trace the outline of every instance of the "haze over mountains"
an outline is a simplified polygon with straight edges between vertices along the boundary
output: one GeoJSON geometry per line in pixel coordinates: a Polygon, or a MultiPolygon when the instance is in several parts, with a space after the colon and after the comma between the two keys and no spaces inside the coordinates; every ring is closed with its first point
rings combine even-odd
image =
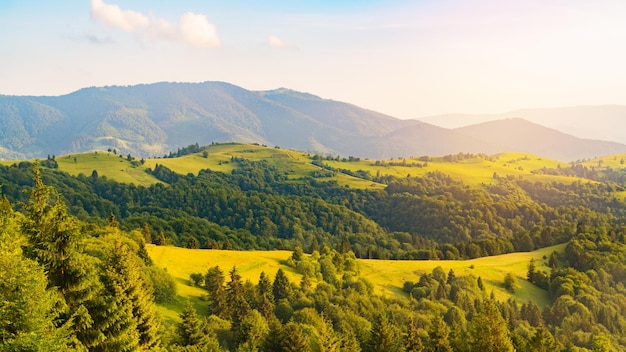
{"type": "MultiPolygon", "coordinates": [[[[587,110],[571,108],[556,111],[536,110],[520,111],[515,119],[507,119],[454,129],[450,129],[415,120],[403,120],[348,104],[286,89],[266,91],[251,91],[223,82],[161,83],[123,87],[118,86],[82,89],[70,94],[56,97],[0,96],[0,159],[42,158],[47,156],[95,150],[117,149],[120,154],[145,157],[160,156],[193,143],[203,145],[227,141],[253,143],[334,155],[366,157],[376,159],[428,155],[434,156],[464,152],[493,154],[506,151],[527,152],[563,161],[567,161],[626,152],[626,145],[615,142],[582,139],[520,118],[537,119],[542,116],[547,121],[566,121],[569,112],[574,120],[570,126],[587,126],[574,121],[584,118],[584,114],[598,126],[618,117],[626,107],[591,107],[587,110]]],[[[464,116],[448,115],[448,122],[464,116]]]]}

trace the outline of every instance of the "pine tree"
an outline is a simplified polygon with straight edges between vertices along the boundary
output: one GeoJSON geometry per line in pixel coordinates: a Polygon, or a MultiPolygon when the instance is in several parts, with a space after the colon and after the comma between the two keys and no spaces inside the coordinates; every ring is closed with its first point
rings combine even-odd
{"type": "Polygon", "coordinates": [[[241,322],[250,311],[250,305],[246,300],[244,294],[244,286],[241,277],[237,271],[236,267],[234,267],[230,272],[230,280],[227,285],[226,292],[226,297],[227,305],[232,308],[231,319],[231,330],[235,337],[236,342],[238,343],[242,342],[242,335],[240,329],[241,322]]]}
{"type": "Polygon", "coordinates": [[[260,275],[259,281],[257,287],[257,293],[258,295],[256,308],[267,321],[273,316],[274,306],[274,302],[273,289],[272,284],[270,280],[263,271],[260,275]]]}
{"type": "Polygon", "coordinates": [[[182,346],[194,346],[201,350],[210,342],[210,338],[206,332],[206,323],[202,320],[200,318],[195,310],[189,301],[187,301],[183,310],[180,314],[181,322],[178,326],[178,330],[179,344],[182,346]]]}
{"type": "Polygon", "coordinates": [[[428,334],[429,338],[426,350],[434,352],[451,352],[453,351],[450,345],[448,337],[449,333],[449,329],[442,318],[439,314],[435,314],[431,321],[431,325],[428,334]]]}
{"type": "Polygon", "coordinates": [[[509,334],[506,322],[502,317],[495,301],[491,299],[487,299],[482,303],[480,312],[474,318],[471,322],[469,329],[470,340],[469,343],[471,350],[475,351],[490,352],[497,352],[514,351],[514,349],[509,334]]]}
{"type": "Polygon", "coordinates": [[[17,221],[6,198],[1,198],[0,203],[0,351],[64,351],[70,349],[67,329],[56,329],[54,322],[59,313],[55,308],[59,298],[53,290],[47,289],[48,281],[42,267],[36,261],[25,259],[22,255],[20,245],[22,238],[18,231],[17,221]]]}
{"type": "Polygon", "coordinates": [[[288,299],[290,296],[291,288],[290,283],[282,268],[277,271],[274,281],[273,286],[273,292],[275,303],[282,299],[288,299]]]}
{"type": "Polygon", "coordinates": [[[135,331],[124,333],[130,336],[137,334],[137,345],[143,349],[148,349],[157,346],[159,342],[158,333],[158,321],[155,314],[152,290],[148,280],[144,275],[139,258],[135,256],[128,244],[120,238],[115,236],[107,241],[112,242],[112,246],[108,249],[103,268],[103,281],[107,292],[118,300],[117,305],[122,309],[130,309],[132,322],[127,323],[135,331]]]}
{"type": "Polygon", "coordinates": [[[322,317],[322,320],[318,328],[319,342],[319,352],[339,352],[341,348],[341,342],[339,337],[333,328],[332,322],[326,317],[322,317]]]}
{"type": "Polygon", "coordinates": [[[536,329],[535,333],[529,342],[529,346],[531,347],[533,351],[540,352],[554,352],[558,351],[553,337],[548,330],[547,331],[544,327],[540,327],[536,329]]]}
{"type": "Polygon", "coordinates": [[[205,286],[208,291],[209,305],[210,314],[218,316],[225,319],[229,313],[226,302],[226,297],[224,285],[224,277],[223,273],[219,267],[215,266],[208,270],[205,276],[205,286]]]}
{"type": "Polygon", "coordinates": [[[57,320],[57,326],[72,326],[75,337],[75,344],[89,348],[96,345],[105,338],[97,329],[93,329],[94,321],[91,316],[88,308],[92,307],[101,287],[98,281],[93,260],[79,251],[79,246],[82,240],[82,235],[77,220],[69,215],[65,206],[60,197],[52,187],[44,185],[37,164],[34,168],[35,178],[35,187],[31,192],[29,202],[24,206],[26,215],[21,224],[21,230],[28,240],[28,244],[24,249],[24,255],[42,265],[48,276],[48,288],[56,288],[63,298],[60,308],[60,314],[57,320]]]}
{"type": "Polygon", "coordinates": [[[412,316],[409,319],[407,334],[405,344],[405,348],[406,352],[420,352],[424,350],[423,344],[418,334],[418,328],[412,316]]]}
{"type": "Polygon", "coordinates": [[[383,313],[378,315],[374,318],[374,322],[371,329],[371,334],[367,346],[366,351],[376,352],[381,351],[392,352],[399,351],[398,341],[398,337],[393,327],[389,322],[385,314],[383,313]]]}

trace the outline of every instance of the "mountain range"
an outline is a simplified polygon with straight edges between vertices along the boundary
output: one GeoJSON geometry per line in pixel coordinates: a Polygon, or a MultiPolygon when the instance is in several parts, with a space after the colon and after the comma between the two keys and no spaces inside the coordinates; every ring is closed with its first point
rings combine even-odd
{"type": "MultiPolygon", "coordinates": [[[[458,128],[446,128],[416,120],[403,120],[345,103],[283,88],[269,91],[252,91],[224,82],[204,82],[200,83],[160,83],[130,86],[90,87],[62,96],[0,96],[0,159],[26,159],[96,150],[116,149],[120,154],[147,157],[160,156],[193,143],[203,145],[227,141],[262,144],[317,153],[378,159],[426,155],[435,156],[464,152],[493,154],[506,151],[525,152],[563,161],[569,161],[626,152],[626,144],[581,138],[526,120],[524,114],[458,128]]],[[[597,123],[602,116],[590,116],[597,123]]],[[[550,116],[562,115],[564,111],[560,110],[550,116]]]]}

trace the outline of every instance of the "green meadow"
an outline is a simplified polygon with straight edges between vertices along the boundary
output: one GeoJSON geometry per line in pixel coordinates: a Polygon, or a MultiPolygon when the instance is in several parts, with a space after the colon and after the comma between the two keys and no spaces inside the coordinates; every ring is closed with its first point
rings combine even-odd
{"type": "MultiPolygon", "coordinates": [[[[252,161],[264,161],[282,171],[294,182],[310,176],[322,169],[313,164],[313,155],[296,151],[269,147],[253,144],[221,143],[204,147],[206,157],[200,152],[173,158],[146,158],[143,163],[131,162],[124,156],[105,151],[66,155],[56,157],[60,170],[73,175],[83,174],[90,176],[94,169],[102,176],[121,182],[147,186],[160,181],[146,172],[148,168],[154,168],[157,164],[161,164],[182,175],[190,173],[195,175],[204,168],[220,172],[230,172],[239,166],[232,158],[241,158],[252,161]]],[[[502,153],[486,157],[476,156],[456,161],[450,161],[443,157],[430,157],[425,166],[404,166],[398,165],[404,160],[407,165],[416,164],[425,165],[421,158],[413,157],[377,161],[366,159],[357,161],[323,160],[324,164],[332,168],[353,171],[367,171],[372,176],[384,176],[388,175],[396,177],[422,176],[430,172],[441,172],[470,185],[492,184],[496,182],[493,176],[520,178],[538,182],[549,182],[572,183],[581,178],[539,174],[536,170],[565,166],[569,164],[524,153],[502,153]]],[[[359,189],[384,189],[383,184],[337,172],[333,176],[317,178],[321,181],[334,181],[341,185],[359,189]]],[[[607,166],[618,168],[626,155],[615,155],[584,162],[586,166],[607,166]]],[[[0,164],[9,165],[18,161],[0,161],[0,164]]]]}
{"type": "MultiPolygon", "coordinates": [[[[521,303],[531,300],[543,307],[549,303],[547,292],[526,281],[529,261],[534,257],[538,270],[550,271],[546,264],[547,258],[553,251],[562,252],[565,245],[558,245],[531,252],[517,253],[468,260],[450,261],[424,261],[372,260],[358,259],[360,276],[372,283],[376,293],[386,296],[408,296],[401,290],[405,281],[417,282],[421,273],[429,273],[439,265],[446,273],[452,268],[457,276],[470,275],[482,278],[487,294],[493,292],[497,299],[502,300],[513,298],[521,303]],[[513,294],[503,287],[503,279],[508,272],[515,275],[520,286],[513,294]]],[[[188,249],[179,247],[150,245],[146,248],[156,266],[166,269],[176,279],[179,296],[177,302],[160,307],[161,314],[169,319],[177,320],[185,301],[190,300],[200,312],[206,312],[206,305],[203,300],[207,293],[204,289],[192,285],[189,276],[193,273],[206,273],[209,268],[219,265],[228,282],[228,272],[235,266],[242,278],[257,284],[260,273],[265,272],[272,280],[279,268],[283,269],[292,283],[299,283],[301,276],[285,263],[291,255],[291,251],[236,251],[197,249],[188,249]]]]}

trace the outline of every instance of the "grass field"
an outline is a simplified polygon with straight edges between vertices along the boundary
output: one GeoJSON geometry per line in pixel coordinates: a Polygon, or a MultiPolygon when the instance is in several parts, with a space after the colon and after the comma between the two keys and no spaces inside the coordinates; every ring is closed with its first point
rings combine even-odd
{"type": "MultiPolygon", "coordinates": [[[[564,163],[528,154],[518,153],[503,153],[492,156],[488,159],[477,157],[453,162],[447,161],[442,157],[431,158],[425,167],[397,166],[389,166],[389,164],[402,162],[399,160],[385,160],[378,166],[375,161],[363,160],[357,162],[325,161],[331,167],[354,171],[361,170],[369,171],[373,175],[389,175],[397,177],[416,176],[422,176],[430,172],[442,172],[462,181],[469,185],[475,185],[495,183],[494,173],[501,177],[512,176],[517,178],[521,177],[532,181],[572,183],[577,178],[548,175],[541,175],[531,172],[544,168],[555,168],[559,165],[565,165],[564,163]]],[[[419,163],[424,164],[417,157],[405,159],[407,164],[419,163]]]]}
{"type": "MultiPolygon", "coordinates": [[[[310,175],[321,168],[312,164],[312,155],[291,150],[272,148],[253,144],[221,143],[205,147],[206,157],[201,152],[174,158],[159,158],[145,159],[143,164],[133,165],[127,158],[104,151],[60,156],[56,158],[60,170],[73,175],[84,174],[90,176],[93,170],[97,170],[98,174],[120,182],[142,185],[150,185],[160,181],[145,172],[147,168],[153,168],[158,164],[164,165],[177,173],[185,175],[189,173],[196,175],[200,170],[205,169],[222,172],[231,172],[238,164],[231,161],[233,157],[256,161],[263,160],[282,171],[294,182],[310,175]]],[[[533,171],[545,168],[554,168],[568,164],[523,153],[502,153],[485,158],[477,157],[451,162],[441,157],[430,157],[426,167],[390,166],[389,163],[399,163],[401,159],[382,161],[382,165],[376,165],[376,161],[367,159],[354,162],[331,160],[324,160],[325,164],[333,168],[349,170],[355,172],[359,170],[367,171],[372,175],[389,175],[397,177],[422,176],[430,172],[442,172],[469,185],[491,184],[496,182],[493,176],[522,178],[532,181],[570,183],[581,179],[580,178],[539,174],[533,171]]],[[[333,177],[319,178],[320,182],[333,180],[344,186],[361,189],[383,189],[384,185],[337,172],[333,177]]],[[[623,167],[622,161],[626,155],[613,155],[585,162],[588,167],[601,165],[616,168],[623,167]]],[[[419,158],[406,158],[407,164],[417,163],[424,164],[419,158]]],[[[9,165],[19,161],[0,161],[0,164],[9,165]]]]}
{"type": "MultiPolygon", "coordinates": [[[[552,251],[563,252],[564,244],[526,253],[517,253],[460,261],[402,261],[380,260],[358,260],[360,275],[374,285],[376,293],[387,296],[400,295],[406,296],[401,287],[405,281],[417,282],[421,273],[431,272],[435,267],[440,266],[447,272],[452,268],[457,276],[472,275],[481,277],[488,293],[494,292],[495,297],[501,301],[512,297],[520,302],[531,300],[544,307],[548,302],[547,292],[536,287],[525,280],[531,257],[536,260],[538,270],[548,270],[544,256],[548,257],[552,251]],[[513,294],[503,289],[504,276],[510,272],[516,276],[521,287],[513,294]]],[[[161,314],[168,319],[176,320],[186,300],[190,300],[200,312],[206,312],[206,305],[202,299],[207,293],[202,289],[191,285],[189,275],[194,272],[205,273],[210,267],[219,266],[228,280],[228,272],[235,266],[244,280],[250,280],[253,284],[257,283],[261,272],[265,272],[272,280],[279,268],[283,268],[291,282],[298,283],[302,277],[284,263],[292,254],[288,251],[231,251],[198,249],[194,250],[167,246],[148,246],[148,251],[156,266],[166,269],[177,280],[179,299],[175,303],[160,307],[161,314]]]]}

